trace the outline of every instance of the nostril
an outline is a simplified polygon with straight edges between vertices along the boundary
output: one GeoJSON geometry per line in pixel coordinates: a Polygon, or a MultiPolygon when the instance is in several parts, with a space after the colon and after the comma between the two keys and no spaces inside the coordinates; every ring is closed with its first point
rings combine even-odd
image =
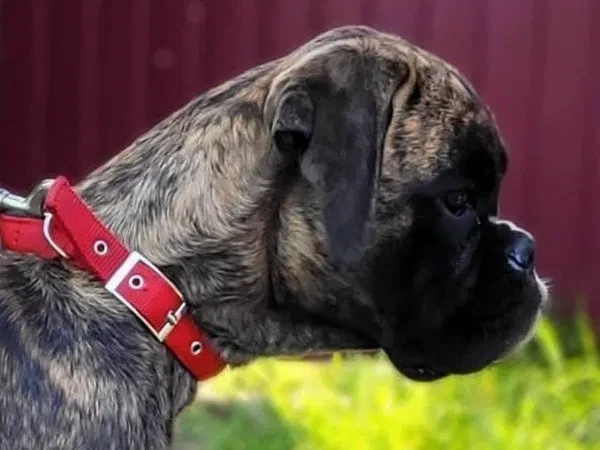
{"type": "Polygon", "coordinates": [[[534,266],[535,252],[535,241],[530,236],[524,235],[520,235],[509,248],[508,259],[511,266],[517,270],[522,271],[530,270],[534,266]]]}

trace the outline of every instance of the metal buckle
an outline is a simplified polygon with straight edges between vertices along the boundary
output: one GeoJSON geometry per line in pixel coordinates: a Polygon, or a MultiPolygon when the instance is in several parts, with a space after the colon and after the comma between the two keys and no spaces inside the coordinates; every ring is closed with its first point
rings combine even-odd
{"type": "Polygon", "coordinates": [[[15,195],[4,189],[0,189],[0,212],[6,211],[6,212],[42,218],[44,214],[44,204],[46,196],[54,180],[52,179],[46,179],[39,183],[31,192],[27,197],[23,197],[15,195]]]}
{"type": "Polygon", "coordinates": [[[55,251],[58,254],[65,259],[69,259],[68,254],[55,242],[51,236],[50,229],[51,222],[54,216],[50,213],[46,212],[45,214],[44,212],[43,233],[44,237],[48,243],[55,251]]]}
{"type": "Polygon", "coordinates": [[[138,317],[161,343],[165,340],[181,319],[187,310],[187,305],[183,300],[183,295],[164,274],[157,269],[153,264],[138,252],[132,251],[120,267],[115,272],[105,285],[105,288],[110,292],[118,299],[132,312],[138,317]],[[168,283],[181,300],[181,304],[175,311],[171,310],[167,315],[165,322],[161,329],[157,330],[118,292],[117,289],[138,262],[141,262],[148,266],[151,270],[157,274],[167,283],[168,283]]]}

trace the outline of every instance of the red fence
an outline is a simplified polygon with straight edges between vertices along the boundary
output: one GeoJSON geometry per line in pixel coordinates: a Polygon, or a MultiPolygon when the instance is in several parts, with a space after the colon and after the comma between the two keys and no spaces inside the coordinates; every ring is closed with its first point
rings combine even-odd
{"type": "Polygon", "coordinates": [[[596,126],[600,111],[600,1],[589,0],[215,0],[2,0],[0,7],[0,185],[25,190],[41,177],[61,173],[77,178],[113,154],[146,129],[203,90],[259,62],[281,55],[320,31],[339,24],[362,23],[398,33],[451,61],[469,76],[495,112],[512,152],[511,166],[501,201],[503,214],[520,221],[537,235],[541,273],[552,278],[559,294],[566,299],[582,292],[591,296],[593,314],[600,320],[600,205],[595,196],[600,190],[600,126],[596,126]]]}

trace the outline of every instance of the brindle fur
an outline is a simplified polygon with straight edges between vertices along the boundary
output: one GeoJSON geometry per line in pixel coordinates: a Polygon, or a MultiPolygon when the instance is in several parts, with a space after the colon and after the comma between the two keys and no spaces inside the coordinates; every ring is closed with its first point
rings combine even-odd
{"type": "MultiPolygon", "coordinates": [[[[287,56],[255,68],[198,97],[157,125],[77,185],[77,189],[101,219],[130,247],[143,253],[166,273],[182,291],[196,319],[231,366],[246,363],[259,356],[300,354],[341,349],[376,348],[389,341],[390,325],[385,314],[414,316],[414,309],[427,313],[405,325],[408,336],[435,326],[452,306],[434,307],[428,294],[404,307],[390,306],[387,291],[397,289],[385,273],[395,267],[376,257],[390,251],[420,219],[408,194],[444,185],[437,176],[458,165],[455,142],[471,139],[482,153],[480,170],[476,171],[491,200],[485,213],[494,215],[495,196],[507,162],[491,114],[462,76],[445,62],[399,38],[364,27],[344,27],[325,32],[287,56]],[[373,287],[372,269],[381,272],[381,285],[373,287]]],[[[86,274],[65,263],[0,252],[0,449],[163,449],[169,446],[174,418],[194,397],[196,382],[118,301],[86,274]]],[[[514,327],[499,349],[491,345],[477,370],[523,339],[535,321],[540,300],[527,302],[507,324],[514,327]]],[[[403,266],[397,269],[424,284],[428,275],[403,266]]]]}

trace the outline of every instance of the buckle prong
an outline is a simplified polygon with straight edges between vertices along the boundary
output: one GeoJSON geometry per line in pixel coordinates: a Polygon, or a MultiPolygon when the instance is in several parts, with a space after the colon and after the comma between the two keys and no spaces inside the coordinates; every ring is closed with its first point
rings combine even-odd
{"type": "Polygon", "coordinates": [[[171,311],[167,314],[167,323],[165,323],[162,329],[158,332],[159,340],[164,341],[173,329],[179,322],[185,313],[187,308],[187,304],[183,302],[175,312],[171,311]]]}

